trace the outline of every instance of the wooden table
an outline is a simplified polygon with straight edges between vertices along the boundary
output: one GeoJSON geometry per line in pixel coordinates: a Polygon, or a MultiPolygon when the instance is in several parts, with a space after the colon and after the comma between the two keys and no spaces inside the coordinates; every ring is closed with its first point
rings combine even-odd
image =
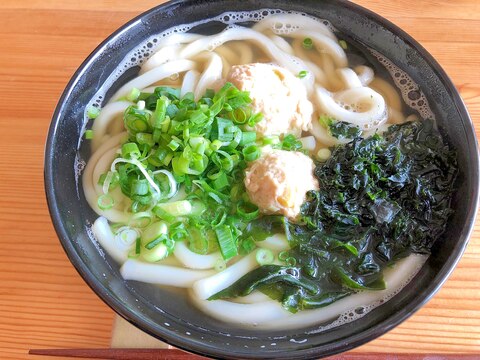
{"type": "MultiPolygon", "coordinates": [[[[57,0],[1,0],[0,5],[0,281],[0,359],[25,359],[29,348],[108,347],[114,314],[86,285],[69,262],[58,241],[48,214],[43,185],[43,154],[46,135],[54,107],[69,78],[87,55],[108,35],[129,19],[161,2],[153,0],[134,1],[106,0],[93,1],[57,0]]],[[[449,74],[460,91],[471,113],[478,133],[480,129],[480,0],[356,0],[361,4],[391,20],[409,33],[431,52],[449,74]]],[[[396,329],[355,351],[360,352],[453,352],[480,353],[480,223],[478,221],[469,245],[458,267],[439,293],[420,311],[396,329]]]]}

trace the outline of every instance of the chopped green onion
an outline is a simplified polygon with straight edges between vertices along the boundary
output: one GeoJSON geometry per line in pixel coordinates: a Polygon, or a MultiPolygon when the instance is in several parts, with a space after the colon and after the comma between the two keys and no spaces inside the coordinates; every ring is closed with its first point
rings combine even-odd
{"type": "Polygon", "coordinates": [[[151,242],[151,241],[156,239],[163,235],[166,235],[168,232],[168,227],[166,223],[162,221],[158,221],[158,222],[153,223],[143,230],[141,237],[144,242],[151,242]]]}
{"type": "Polygon", "coordinates": [[[260,150],[258,146],[254,144],[250,145],[249,145],[243,148],[242,152],[245,160],[250,162],[251,161],[257,160],[260,156],[261,154],[260,150]]]}
{"type": "Polygon", "coordinates": [[[90,119],[95,119],[99,116],[100,112],[100,109],[97,107],[92,105],[87,108],[87,117],[90,119]]]}
{"type": "Polygon", "coordinates": [[[189,121],[194,124],[201,124],[205,123],[206,120],[208,120],[208,116],[203,113],[203,111],[199,110],[195,111],[190,115],[190,117],[189,121]]]}
{"type": "Polygon", "coordinates": [[[170,238],[174,241],[179,241],[187,237],[188,233],[183,222],[177,222],[171,225],[170,226],[170,238]]]}
{"type": "MultiPolygon", "coordinates": [[[[246,240],[241,238],[247,222],[260,216],[258,208],[250,203],[242,182],[244,170],[250,161],[257,159],[261,153],[262,141],[251,128],[264,118],[261,113],[254,114],[250,105],[251,101],[248,92],[241,91],[228,83],[217,93],[211,91],[196,102],[192,93],[180,98],[179,89],[158,86],[153,94],[131,92],[131,97],[137,104],[129,106],[124,113],[124,124],[129,136],[127,142],[121,147],[121,155],[113,160],[108,181],[106,173],[100,185],[105,187],[108,194],[114,183],[120,185],[122,193],[131,199],[131,220],[129,226],[142,230],[140,256],[146,261],[157,261],[172,253],[175,241],[189,240],[192,251],[205,254],[220,250],[225,260],[236,255],[239,249],[251,251],[256,247],[253,239],[246,240]],[[182,183],[187,195],[185,201],[163,202],[174,196],[182,183]],[[159,223],[163,223],[161,231],[151,229],[159,223]]],[[[283,144],[277,136],[264,140],[273,144],[283,144]]]]}
{"type": "MultiPolygon", "coordinates": [[[[156,129],[162,128],[164,123],[166,120],[166,111],[169,101],[166,97],[160,97],[156,102],[156,107],[151,119],[152,119],[152,127],[156,129]]],[[[168,121],[169,123],[169,119],[168,117],[168,121]]]]}
{"type": "Polygon", "coordinates": [[[244,219],[248,221],[255,219],[259,216],[259,208],[255,205],[251,203],[250,203],[242,200],[237,203],[237,207],[236,209],[238,214],[244,219]]]}
{"type": "Polygon", "coordinates": [[[212,194],[217,196],[221,201],[221,202],[226,201],[230,198],[226,195],[218,191],[213,188],[204,180],[195,180],[191,182],[196,185],[204,192],[208,195],[212,194]]]}
{"type": "Polygon", "coordinates": [[[220,191],[229,185],[229,182],[227,177],[225,173],[223,172],[221,172],[219,176],[214,180],[213,181],[213,185],[216,190],[220,191]]]}
{"type": "Polygon", "coordinates": [[[247,121],[248,126],[253,127],[259,122],[262,120],[263,120],[263,115],[262,113],[258,113],[254,115],[247,121]]]}
{"type": "Polygon", "coordinates": [[[265,265],[272,264],[275,258],[275,257],[272,251],[268,249],[261,248],[256,251],[255,257],[258,264],[262,266],[265,265]]]}
{"type": "Polygon", "coordinates": [[[308,74],[308,71],[304,70],[300,71],[298,74],[298,78],[303,79],[301,78],[305,78],[308,74]]]}
{"type": "Polygon", "coordinates": [[[192,202],[191,200],[192,209],[190,215],[199,217],[200,216],[207,210],[207,206],[202,202],[198,200],[193,200],[192,202]]]}
{"type": "Polygon", "coordinates": [[[282,261],[286,261],[289,256],[289,252],[287,251],[283,251],[278,254],[278,259],[282,261]]]}
{"type": "Polygon", "coordinates": [[[122,152],[122,157],[129,159],[135,159],[139,158],[141,154],[139,149],[136,143],[129,142],[131,143],[126,143],[122,145],[121,154],[122,152]]]}
{"type": "Polygon", "coordinates": [[[150,93],[141,92],[137,100],[142,100],[144,101],[153,95],[154,94],[150,93]]]}
{"type": "Polygon", "coordinates": [[[235,109],[232,114],[233,122],[240,125],[246,123],[250,117],[250,112],[251,112],[249,108],[244,109],[241,108],[235,109]]]}
{"type": "MultiPolygon", "coordinates": [[[[163,120],[162,126],[160,130],[165,133],[167,133],[169,130],[170,125],[171,121],[171,120],[169,116],[166,116],[164,122],[163,120]]],[[[157,131],[160,129],[156,129],[153,131],[157,131]]]]}
{"type": "Polygon", "coordinates": [[[166,86],[159,86],[155,88],[155,94],[159,97],[164,96],[171,100],[178,100],[180,97],[180,89],[175,88],[166,86]]]}
{"type": "Polygon", "coordinates": [[[339,45],[343,48],[341,49],[347,50],[348,48],[348,46],[345,40],[339,40],[338,44],[339,42],[339,45]]]}
{"type": "Polygon", "coordinates": [[[116,231],[115,240],[119,243],[121,247],[125,247],[129,248],[135,243],[139,236],[138,232],[134,229],[128,226],[123,226],[116,231]]]}
{"type": "Polygon", "coordinates": [[[224,118],[216,117],[214,123],[213,122],[212,136],[217,139],[223,142],[233,140],[233,133],[227,131],[228,128],[233,126],[233,122],[230,120],[224,118]]]}
{"type": "Polygon", "coordinates": [[[171,215],[160,207],[155,206],[152,210],[153,212],[157,217],[170,223],[174,222],[176,219],[176,217],[171,215]]]}
{"type": "Polygon", "coordinates": [[[224,144],[219,140],[215,140],[210,144],[210,148],[214,151],[216,151],[220,149],[220,147],[224,144]]]}
{"type": "Polygon", "coordinates": [[[313,47],[313,43],[312,39],[307,37],[307,38],[304,39],[302,43],[303,48],[308,49],[306,50],[311,50],[313,47]]]}
{"type": "Polygon", "coordinates": [[[135,253],[137,256],[140,255],[141,249],[141,238],[139,237],[137,237],[135,247],[135,253]]]}
{"type": "Polygon", "coordinates": [[[202,255],[207,254],[208,250],[208,241],[206,238],[198,229],[192,227],[188,230],[189,234],[189,249],[194,252],[202,255]]]}
{"type": "Polygon", "coordinates": [[[331,154],[331,150],[330,150],[327,148],[321,148],[317,153],[317,159],[323,162],[324,162],[330,158],[331,154]]]}
{"type": "Polygon", "coordinates": [[[226,261],[238,254],[238,251],[230,228],[227,224],[216,228],[215,231],[220,248],[223,257],[225,261],[226,261]]]}
{"type": "Polygon", "coordinates": [[[233,149],[237,147],[241,141],[242,137],[242,131],[237,127],[235,127],[233,131],[233,138],[230,142],[226,143],[223,144],[226,145],[228,149],[233,149]]]}
{"type": "Polygon", "coordinates": [[[167,246],[168,252],[169,253],[171,253],[174,249],[175,245],[175,241],[168,237],[165,240],[165,245],[167,246]]]}
{"type": "Polygon", "coordinates": [[[151,250],[152,249],[161,243],[166,239],[166,236],[164,235],[162,235],[157,238],[149,242],[144,246],[147,250],[151,250]]]}
{"type": "Polygon", "coordinates": [[[293,257],[288,257],[285,261],[286,265],[292,267],[296,265],[296,259],[293,257]]]}
{"type": "Polygon", "coordinates": [[[127,100],[131,101],[132,102],[136,102],[139,97],[141,92],[140,91],[138,88],[132,88],[132,89],[128,95],[126,96],[127,100]]]}
{"type": "Polygon", "coordinates": [[[151,224],[152,219],[152,215],[150,212],[144,211],[146,212],[139,212],[132,215],[129,221],[128,225],[132,227],[139,228],[144,228],[151,224]]]}
{"type": "Polygon", "coordinates": [[[85,133],[85,139],[90,140],[93,138],[93,131],[91,130],[86,130],[85,133]]]}
{"type": "Polygon", "coordinates": [[[157,204],[154,209],[154,211],[161,209],[170,215],[175,217],[178,216],[183,216],[191,214],[192,208],[192,207],[191,203],[187,200],[179,200],[181,201],[170,202],[157,204]]]}
{"type": "Polygon", "coordinates": [[[281,148],[284,150],[292,151],[296,151],[302,148],[302,142],[295,137],[294,135],[290,134],[286,136],[285,136],[282,142],[281,148]]]}
{"type": "Polygon", "coordinates": [[[146,170],[144,165],[141,162],[134,158],[135,159],[116,158],[112,163],[111,167],[111,171],[114,172],[116,171],[116,165],[119,163],[126,163],[131,164],[136,166],[145,177],[148,181],[157,194],[160,194],[160,190],[158,186],[154,181],[150,175],[146,170]]]}
{"type": "Polygon", "coordinates": [[[249,236],[248,238],[242,240],[241,245],[241,247],[242,253],[247,254],[248,254],[253,251],[256,247],[256,244],[253,238],[254,237],[249,236]]]}
{"type": "Polygon", "coordinates": [[[212,228],[215,228],[224,224],[227,218],[227,212],[223,209],[219,211],[217,210],[215,218],[211,220],[211,224],[212,228]]]}
{"type": "Polygon", "coordinates": [[[210,142],[206,139],[203,137],[199,136],[189,137],[189,143],[194,152],[195,152],[202,155],[204,154],[206,149],[210,142]]]}
{"type": "Polygon", "coordinates": [[[214,102],[210,109],[211,112],[213,116],[215,116],[219,114],[222,110],[224,106],[225,102],[225,97],[221,97],[221,98],[214,102]]]}
{"type": "Polygon", "coordinates": [[[177,105],[170,103],[167,107],[166,111],[166,115],[171,118],[174,118],[179,113],[179,109],[177,105]]]}
{"type": "Polygon", "coordinates": [[[144,195],[148,194],[149,190],[149,184],[147,180],[145,179],[137,179],[132,181],[131,188],[131,194],[136,195],[144,195]]]}
{"type": "Polygon", "coordinates": [[[149,157],[148,161],[154,165],[157,166],[161,166],[161,165],[166,157],[170,152],[171,151],[165,148],[160,147],[155,150],[155,152],[149,157]]]}
{"type": "Polygon", "coordinates": [[[168,249],[166,245],[160,242],[148,250],[150,250],[151,251],[144,252],[142,255],[144,259],[148,262],[156,262],[162,260],[168,256],[168,249]]]}
{"type": "Polygon", "coordinates": [[[207,195],[210,197],[219,204],[223,204],[224,200],[222,200],[222,198],[215,193],[211,192],[210,191],[207,195]]]}
{"type": "Polygon", "coordinates": [[[137,143],[141,145],[147,145],[150,147],[151,147],[155,144],[152,134],[140,132],[136,134],[135,138],[137,143]]]}
{"type": "MultiPolygon", "coordinates": [[[[141,109],[134,106],[129,106],[126,110],[124,114],[124,124],[126,128],[129,133],[134,135],[138,132],[146,132],[150,128],[149,121],[151,114],[150,112],[141,109]]],[[[141,100],[138,104],[143,103],[141,100]]]]}
{"type": "Polygon", "coordinates": [[[266,145],[275,145],[280,143],[280,140],[278,136],[274,135],[270,136],[267,136],[263,138],[263,144],[266,145]]]}
{"type": "Polygon", "coordinates": [[[226,269],[226,262],[222,259],[218,259],[215,263],[214,267],[215,271],[220,272],[226,269]]]}
{"type": "Polygon", "coordinates": [[[335,120],[328,116],[324,114],[322,114],[319,118],[318,120],[321,126],[325,128],[325,129],[329,129],[330,126],[335,120]]]}
{"type": "Polygon", "coordinates": [[[119,176],[118,172],[115,172],[109,171],[105,174],[101,174],[98,184],[102,186],[102,190],[104,194],[108,193],[109,191],[114,189],[118,186],[119,182],[119,176]]]}
{"type": "Polygon", "coordinates": [[[102,210],[107,210],[112,208],[115,203],[113,197],[108,194],[103,194],[98,197],[97,202],[98,207],[102,210]]]}
{"type": "Polygon", "coordinates": [[[256,140],[256,132],[250,131],[246,131],[248,132],[242,132],[242,137],[239,145],[242,146],[252,143],[256,140]]]}
{"type": "MultiPolygon", "coordinates": [[[[168,199],[174,196],[178,189],[177,183],[173,175],[170,171],[162,169],[161,170],[157,170],[151,173],[153,174],[158,181],[158,177],[157,175],[161,174],[165,176],[167,178],[168,182],[168,186],[169,190],[168,194],[163,197],[168,199]]],[[[166,184],[165,180],[163,183],[166,184]]]]}
{"type": "Polygon", "coordinates": [[[234,201],[236,201],[240,199],[242,195],[245,191],[244,187],[240,184],[236,184],[232,186],[230,193],[231,199],[234,201]]]}
{"type": "Polygon", "coordinates": [[[167,153],[167,154],[163,160],[162,163],[163,165],[168,166],[173,158],[174,154],[173,152],[169,152],[171,153],[167,153]]]}
{"type": "Polygon", "coordinates": [[[221,168],[228,172],[229,172],[233,169],[234,165],[234,161],[233,156],[228,153],[225,151],[221,150],[217,150],[215,154],[213,154],[211,158],[214,163],[221,168]]]}
{"type": "Polygon", "coordinates": [[[99,179],[97,184],[101,186],[103,186],[105,182],[108,172],[106,173],[104,173],[100,175],[99,179]]]}
{"type": "Polygon", "coordinates": [[[172,140],[167,144],[167,148],[168,147],[173,151],[177,150],[179,148],[180,144],[174,140],[172,140]]]}
{"type": "Polygon", "coordinates": [[[229,133],[234,133],[238,128],[237,126],[233,125],[231,126],[227,126],[225,129],[226,132],[229,133]]]}

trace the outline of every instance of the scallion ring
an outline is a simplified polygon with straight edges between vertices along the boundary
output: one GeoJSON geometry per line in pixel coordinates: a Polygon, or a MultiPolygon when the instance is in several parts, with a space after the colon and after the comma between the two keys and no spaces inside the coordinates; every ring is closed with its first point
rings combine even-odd
{"type": "Polygon", "coordinates": [[[237,209],[236,207],[237,214],[241,216],[244,220],[250,221],[256,219],[259,215],[259,208],[255,205],[251,203],[242,200],[237,203],[237,209]]]}
{"type": "Polygon", "coordinates": [[[272,251],[268,249],[261,248],[256,251],[255,256],[257,263],[262,266],[265,265],[272,264],[275,258],[275,257],[272,251]]]}
{"type": "Polygon", "coordinates": [[[169,183],[169,193],[165,196],[167,199],[173,197],[176,193],[178,188],[177,187],[177,183],[173,175],[170,171],[161,169],[163,170],[157,170],[152,172],[153,175],[161,174],[165,175],[168,179],[169,183]]]}
{"type": "Polygon", "coordinates": [[[260,156],[260,150],[258,146],[254,144],[244,147],[242,150],[243,155],[245,160],[250,162],[251,161],[257,160],[260,156]]]}
{"type": "Polygon", "coordinates": [[[134,213],[131,217],[128,224],[132,227],[139,228],[144,228],[148,226],[149,226],[152,221],[153,215],[148,211],[144,211],[142,212],[134,213]]]}
{"type": "Polygon", "coordinates": [[[136,241],[138,237],[139,239],[139,233],[134,228],[127,226],[123,226],[117,230],[117,232],[115,236],[115,240],[118,246],[122,249],[129,249],[136,241]]]}
{"type": "Polygon", "coordinates": [[[121,163],[128,163],[137,166],[142,173],[145,177],[152,187],[157,193],[160,196],[161,192],[158,186],[154,181],[151,176],[150,176],[141,162],[136,159],[117,158],[112,162],[111,169],[112,172],[116,171],[116,167],[115,169],[116,164],[121,163]]]}
{"type": "Polygon", "coordinates": [[[307,37],[307,38],[304,39],[302,43],[303,48],[308,49],[306,50],[311,50],[313,47],[313,43],[312,39],[307,37]]]}
{"type": "Polygon", "coordinates": [[[115,202],[113,198],[113,197],[108,194],[103,194],[98,197],[97,202],[98,207],[102,210],[108,210],[112,208],[114,206],[115,202]]]}

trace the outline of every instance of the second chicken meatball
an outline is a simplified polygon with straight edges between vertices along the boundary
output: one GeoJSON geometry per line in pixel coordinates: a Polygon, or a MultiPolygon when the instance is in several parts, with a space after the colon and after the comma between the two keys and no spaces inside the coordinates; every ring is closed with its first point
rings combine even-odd
{"type": "Polygon", "coordinates": [[[318,182],[313,173],[315,166],[312,160],[307,156],[302,153],[282,150],[272,150],[266,152],[258,159],[251,163],[246,170],[245,185],[248,194],[251,201],[258,206],[261,212],[269,214],[282,214],[287,217],[293,219],[297,218],[300,212],[300,207],[306,199],[306,193],[310,190],[318,190],[318,182]]]}

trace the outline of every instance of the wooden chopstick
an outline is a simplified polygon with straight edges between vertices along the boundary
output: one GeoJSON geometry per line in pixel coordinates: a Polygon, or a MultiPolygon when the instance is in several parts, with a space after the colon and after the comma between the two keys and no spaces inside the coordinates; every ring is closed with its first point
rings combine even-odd
{"type": "Polygon", "coordinates": [[[106,359],[119,360],[193,360],[208,359],[204,357],[188,353],[184,351],[176,349],[138,349],[134,348],[116,349],[105,349],[102,348],[98,349],[33,349],[29,350],[29,355],[59,356],[77,358],[106,359]]]}
{"type": "MultiPolygon", "coordinates": [[[[204,357],[192,354],[176,349],[141,349],[128,348],[124,349],[33,349],[29,351],[29,355],[59,356],[78,358],[104,359],[121,360],[194,360],[207,359],[204,357]]],[[[423,360],[427,359],[444,360],[480,360],[480,354],[402,354],[368,353],[349,353],[332,356],[327,360],[423,360]]]]}

